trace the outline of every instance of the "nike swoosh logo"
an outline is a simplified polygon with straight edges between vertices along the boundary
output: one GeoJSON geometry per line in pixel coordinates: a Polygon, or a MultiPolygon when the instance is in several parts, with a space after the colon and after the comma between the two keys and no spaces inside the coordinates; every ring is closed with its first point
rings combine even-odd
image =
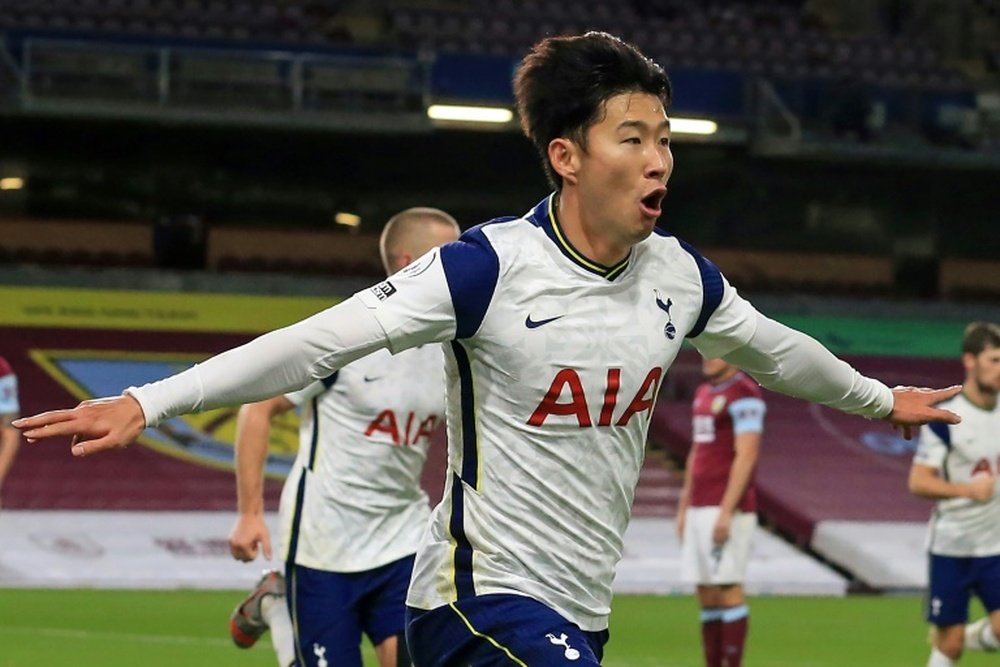
{"type": "Polygon", "coordinates": [[[526,318],[525,322],[525,326],[530,329],[538,328],[546,324],[550,323],[563,317],[563,315],[553,317],[536,321],[531,319],[530,313],[526,318]]]}
{"type": "Polygon", "coordinates": [[[365,382],[372,382],[381,379],[381,377],[372,377],[364,376],[364,378],[363,378],[365,382]]]}

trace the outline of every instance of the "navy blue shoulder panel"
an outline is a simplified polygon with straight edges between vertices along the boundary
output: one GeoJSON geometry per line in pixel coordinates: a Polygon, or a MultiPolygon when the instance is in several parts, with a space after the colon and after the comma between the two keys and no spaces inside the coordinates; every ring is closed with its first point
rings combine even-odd
{"type": "Polygon", "coordinates": [[[709,260],[704,257],[691,245],[681,240],[677,239],[683,249],[692,255],[699,269],[703,290],[703,299],[699,316],[694,326],[685,337],[693,338],[702,333],[707,323],[718,307],[723,297],[724,285],[722,275],[718,268],[709,260]]]}
{"type": "Polygon", "coordinates": [[[442,263],[456,316],[456,339],[469,338],[479,329],[495,290],[499,274],[499,261],[495,251],[482,230],[484,226],[517,219],[513,217],[495,219],[472,228],[463,233],[458,241],[441,246],[442,263]]]}
{"type": "Polygon", "coordinates": [[[325,389],[330,389],[334,385],[338,378],[339,371],[335,371],[334,373],[326,377],[321,379],[321,381],[325,389]]]}
{"type": "Polygon", "coordinates": [[[943,422],[942,422],[928,422],[928,427],[935,435],[939,437],[944,444],[950,449],[952,445],[949,425],[943,422]]]}

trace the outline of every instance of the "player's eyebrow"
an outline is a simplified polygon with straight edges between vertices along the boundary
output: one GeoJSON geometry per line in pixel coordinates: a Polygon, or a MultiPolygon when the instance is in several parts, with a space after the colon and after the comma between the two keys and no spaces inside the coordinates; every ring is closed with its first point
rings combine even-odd
{"type": "MultiPolygon", "coordinates": [[[[625,120],[619,124],[617,130],[630,129],[646,130],[649,126],[645,121],[639,120],[625,120]]],[[[670,130],[670,119],[668,118],[657,124],[655,129],[659,130],[664,129],[668,131],[670,130]]]]}

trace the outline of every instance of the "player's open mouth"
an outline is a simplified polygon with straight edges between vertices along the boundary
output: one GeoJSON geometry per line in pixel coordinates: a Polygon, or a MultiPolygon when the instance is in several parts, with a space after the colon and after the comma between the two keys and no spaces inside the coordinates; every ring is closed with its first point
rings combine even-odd
{"type": "Polygon", "coordinates": [[[666,187],[660,187],[643,197],[640,201],[640,207],[644,215],[651,217],[658,217],[661,213],[661,204],[667,192],[666,187]]]}

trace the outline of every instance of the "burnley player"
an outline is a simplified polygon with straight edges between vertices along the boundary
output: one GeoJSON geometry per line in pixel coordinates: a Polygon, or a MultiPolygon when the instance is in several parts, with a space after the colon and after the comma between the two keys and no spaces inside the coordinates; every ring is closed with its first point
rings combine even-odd
{"type": "Polygon", "coordinates": [[[736,367],[719,358],[706,358],[701,365],[707,381],[698,387],[693,402],[693,435],[677,517],[677,530],[682,543],[682,578],[696,584],[701,613],[703,648],[706,667],[740,667],[749,621],[743,586],[753,533],[757,527],[756,500],[753,479],[759,453],[766,409],[760,386],[736,367]]]}
{"type": "MultiPolygon", "coordinates": [[[[341,667],[362,667],[360,648],[362,632],[370,638],[381,667],[410,665],[404,638],[405,597],[417,548],[429,515],[429,500],[419,484],[431,436],[444,417],[444,360],[440,345],[425,345],[393,355],[382,349],[299,391],[241,407],[235,447],[239,515],[228,540],[234,557],[247,562],[256,558],[260,548],[271,559],[270,536],[263,517],[263,473],[272,418],[295,407],[303,406],[298,456],[285,483],[279,508],[285,577],[269,571],[231,617],[232,638],[241,647],[249,647],[269,628],[280,667],[322,664],[319,657],[341,667]]],[[[388,275],[403,269],[431,249],[458,238],[459,228],[452,216],[438,209],[418,207],[394,215],[385,225],[380,240],[381,257],[388,275]]]]}
{"type": "Polygon", "coordinates": [[[20,444],[21,437],[19,431],[11,425],[13,421],[19,416],[19,407],[17,378],[8,362],[0,356],[0,490],[12,465],[20,444]]]}
{"type": "Polygon", "coordinates": [[[1000,325],[975,321],[966,328],[962,343],[962,360],[966,374],[962,393],[944,404],[964,419],[961,424],[931,423],[921,431],[919,446],[910,471],[909,486],[913,494],[937,500],[930,526],[928,542],[930,566],[927,619],[933,626],[933,648],[927,667],[951,667],[959,660],[964,648],[993,651],[1000,649],[1000,499],[995,492],[996,480],[1000,472],[1000,408],[997,403],[1000,390],[1000,325]],[[987,612],[987,617],[966,626],[971,593],[977,594],[987,612]]]}
{"type": "Polygon", "coordinates": [[[77,457],[127,445],[147,426],[174,415],[255,400],[302,387],[378,349],[402,350],[431,342],[445,342],[449,471],[444,498],[434,510],[417,554],[408,600],[407,639],[414,662],[422,667],[453,665],[599,665],[607,638],[612,586],[644,454],[649,419],[662,378],[687,337],[706,356],[727,358],[767,387],[910,430],[930,420],[959,421],[955,414],[932,407],[959,390],[891,389],[860,374],[810,338],[761,315],[731,287],[715,266],[687,244],[654,230],[673,165],[670,147],[669,82],[663,70],[633,47],[608,34],[592,32],[581,36],[545,38],[522,60],[514,83],[522,128],[539,151],[555,191],[521,217],[504,218],[476,227],[381,283],[307,320],[271,333],[162,381],[127,390],[124,396],[100,399],[17,421],[29,439],[72,435],[71,450],[77,457]]]}

